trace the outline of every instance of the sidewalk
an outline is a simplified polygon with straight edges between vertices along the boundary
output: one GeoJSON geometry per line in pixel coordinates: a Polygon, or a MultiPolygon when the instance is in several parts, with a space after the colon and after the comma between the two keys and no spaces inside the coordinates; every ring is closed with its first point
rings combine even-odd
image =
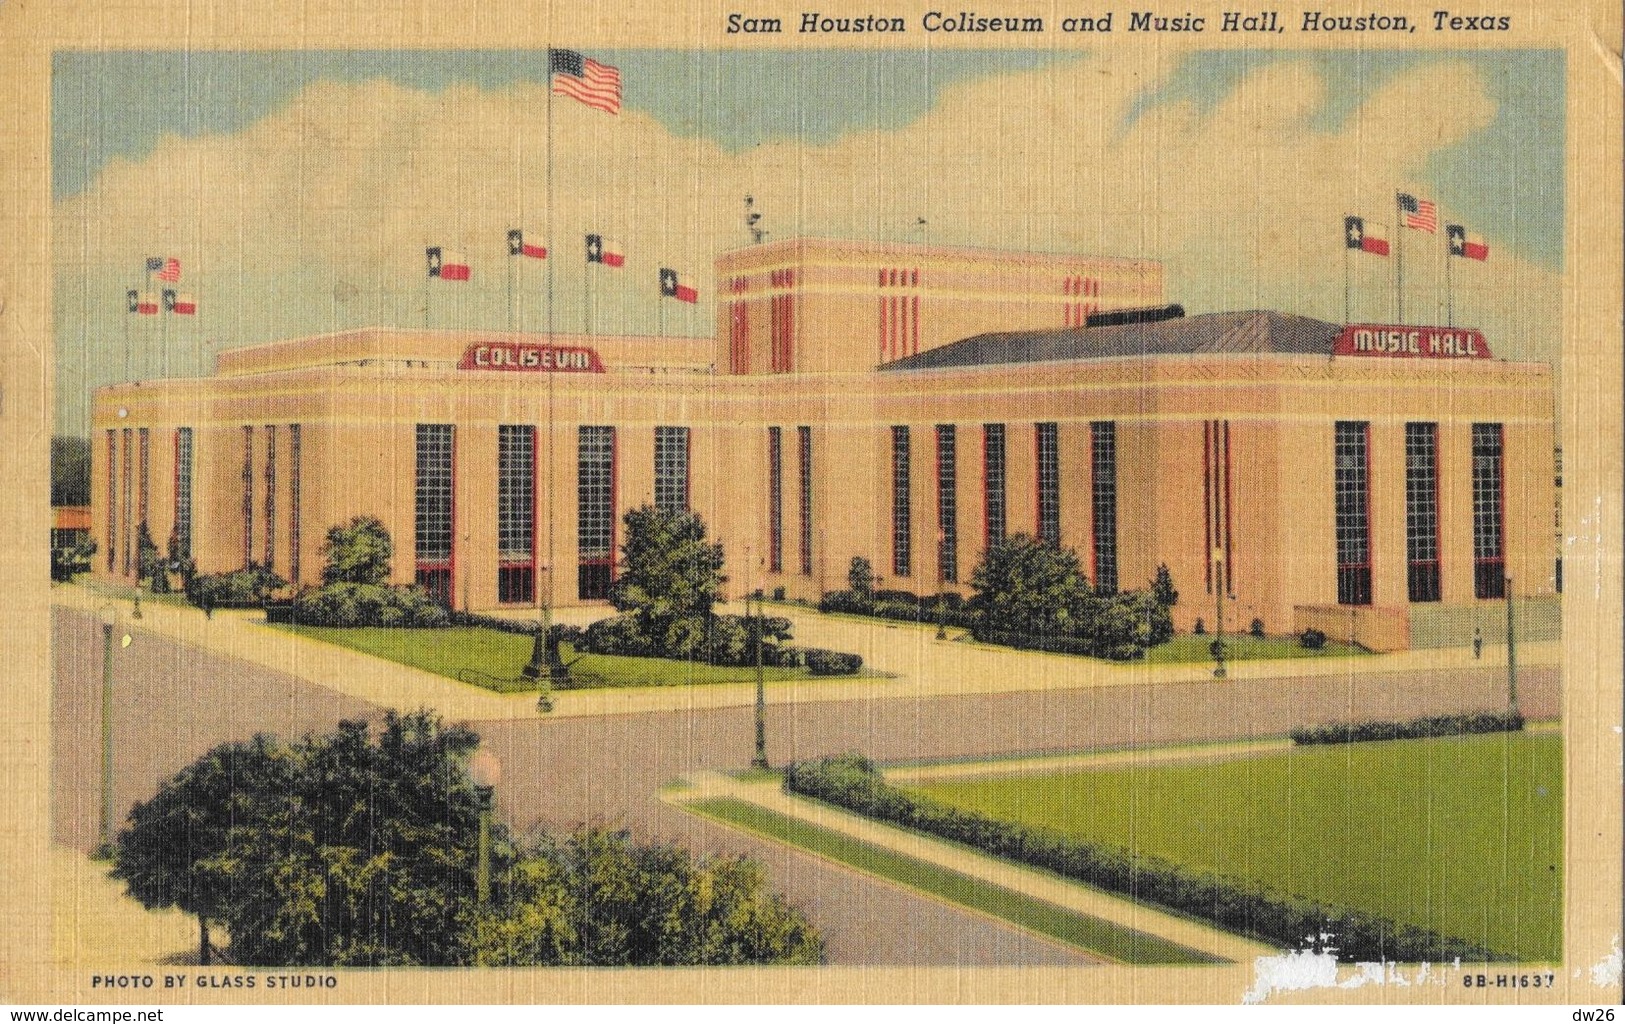
{"type": "MultiPolygon", "coordinates": [[[[796,644],[860,653],[867,669],[890,677],[804,679],[767,683],[769,704],[927,697],[1167,683],[1215,683],[1209,664],[1120,665],[1083,658],[1001,649],[935,638],[935,626],[821,615],[813,610],[779,606],[769,612],[792,620],[796,644]]],[[[423,706],[437,708],[447,719],[477,721],[528,719],[538,716],[534,693],[501,694],[265,625],[260,611],[215,611],[212,620],[193,607],[151,600],[142,603],[143,619],[131,620],[131,602],[99,594],[81,584],[57,584],[51,590],[53,604],[91,612],[111,608],[134,643],[143,630],[227,656],[243,659],[377,705],[408,710],[423,706]]],[[[555,691],[552,718],[744,707],[755,702],[754,685],[744,684],[555,691]]],[[[1503,663],[1504,647],[1486,647],[1484,659],[1475,661],[1468,649],[1441,649],[1359,657],[1237,662],[1230,666],[1229,682],[1290,676],[1340,676],[1425,669],[1488,667],[1503,663]]],[[[1547,643],[1519,647],[1520,665],[1552,665],[1561,659],[1561,644],[1547,643]]],[[[740,613],[742,605],[719,606],[718,612],[740,613]]]]}
{"type": "Polygon", "coordinates": [[[688,777],[691,788],[664,792],[662,798],[676,805],[716,797],[729,797],[857,839],[888,851],[908,856],[1045,902],[1241,964],[1251,963],[1256,957],[1276,955],[1280,950],[1202,923],[1157,910],[1033,869],[984,855],[952,843],[895,828],[834,807],[782,793],[778,781],[744,782],[716,772],[701,772],[688,777]]]}

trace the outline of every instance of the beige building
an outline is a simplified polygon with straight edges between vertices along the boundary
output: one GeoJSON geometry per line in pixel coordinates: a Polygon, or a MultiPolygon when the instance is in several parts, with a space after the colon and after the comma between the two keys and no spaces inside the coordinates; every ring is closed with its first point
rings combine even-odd
{"type": "Polygon", "coordinates": [[[94,524],[99,572],[131,576],[142,522],[161,549],[170,535],[209,572],[260,562],[299,585],[319,581],[326,529],[359,514],[379,516],[395,538],[397,580],[422,583],[455,608],[488,610],[599,601],[612,579],[621,515],[645,502],[693,509],[725,545],[733,592],[759,588],[807,600],[843,586],[851,558],[868,557],[887,589],[966,591],[980,553],[1004,536],[1027,532],[1075,549],[1097,586],[1139,589],[1166,563],[1182,596],[1175,622],[1185,630],[1222,606],[1232,629],[1258,618],[1274,634],[1325,623],[1381,648],[1406,644],[1412,609],[1499,602],[1507,576],[1520,596],[1555,591],[1552,383],[1548,366],[1498,360],[1476,330],[1332,324],[1270,311],[1185,316],[1165,303],[1162,267],[1151,261],[792,239],[719,256],[714,340],[368,328],[223,352],[212,378],[127,384],[98,392],[92,436],[94,524]]]}

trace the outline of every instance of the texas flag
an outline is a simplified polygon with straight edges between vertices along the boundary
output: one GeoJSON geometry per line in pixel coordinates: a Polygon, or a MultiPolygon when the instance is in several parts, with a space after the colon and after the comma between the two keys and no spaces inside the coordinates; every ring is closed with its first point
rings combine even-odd
{"type": "Polygon", "coordinates": [[[1383,226],[1375,222],[1367,222],[1364,218],[1356,216],[1345,216],[1345,247],[1383,256],[1389,255],[1390,249],[1383,226]]]}
{"type": "Polygon", "coordinates": [[[547,257],[548,251],[546,247],[532,244],[525,242],[523,231],[519,229],[510,229],[507,234],[509,252],[510,256],[524,256],[537,259],[543,259],[547,257]]]}
{"type": "Polygon", "coordinates": [[[1480,261],[1487,261],[1488,247],[1482,235],[1467,231],[1463,225],[1447,225],[1447,238],[1450,255],[1480,261]]]}
{"type": "Polygon", "coordinates": [[[660,292],[663,297],[671,297],[687,303],[697,303],[698,293],[691,280],[674,269],[661,267],[659,271],[660,292]]]}
{"type": "Polygon", "coordinates": [[[151,291],[142,291],[137,294],[135,299],[134,312],[141,315],[156,315],[159,311],[159,305],[158,298],[151,291]]]}
{"type": "Polygon", "coordinates": [[[441,247],[426,247],[427,271],[429,277],[452,281],[468,281],[470,277],[470,268],[465,255],[458,253],[445,253],[441,247]]]}
{"type": "Polygon", "coordinates": [[[165,289],[162,294],[164,310],[175,314],[186,315],[196,315],[196,305],[194,297],[189,294],[182,294],[172,289],[165,289]]]}
{"type": "Polygon", "coordinates": [[[599,263],[609,267],[619,268],[624,265],[625,257],[622,248],[618,243],[597,234],[587,234],[585,238],[586,260],[589,264],[599,263]]]}

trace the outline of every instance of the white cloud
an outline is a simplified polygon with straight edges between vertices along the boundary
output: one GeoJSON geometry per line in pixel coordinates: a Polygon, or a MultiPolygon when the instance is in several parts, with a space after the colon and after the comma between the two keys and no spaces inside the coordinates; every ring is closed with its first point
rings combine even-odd
{"type": "MultiPolygon", "coordinates": [[[[148,252],[180,256],[203,306],[170,340],[174,369],[190,370],[202,336],[230,345],[370,323],[422,324],[425,243],[464,249],[475,266],[472,284],[431,295],[435,323],[505,326],[505,229],[519,225],[554,248],[556,326],[579,328],[583,295],[582,235],[595,230],[627,245],[626,271],[599,275],[597,329],[654,332],[657,322],[656,267],[667,264],[694,273],[709,300],[713,256],[745,243],[741,199],[753,193],[775,238],[809,234],[1145,256],[1167,261],[1170,297],[1192,310],[1267,307],[1335,319],[1342,317],[1341,217],[1349,212],[1391,222],[1395,189],[1418,191],[1429,158],[1491,122],[1496,108],[1473,69],[1454,63],[1423,65],[1390,79],[1333,132],[1313,125],[1329,88],[1311,65],[1280,61],[1252,72],[1203,114],[1186,101],[1163,103],[1122,127],[1134,99],[1157,82],[1140,62],[1107,57],[950,86],[929,113],[901,129],[853,132],[824,147],[774,143],[731,154],[703,139],[677,136],[633,109],[615,119],[566,100],[554,99],[551,203],[546,164],[548,95],[539,84],[486,92],[465,85],[430,94],[383,81],[313,84],[287,106],[234,137],[164,138],[147,159],[110,163],[85,192],[56,206],[57,316],[64,393],[81,396],[64,425],[82,423],[83,388],[121,375],[122,295],[148,252]]],[[[1488,263],[1457,266],[1457,321],[1483,325],[1496,346],[1545,358],[1555,335],[1557,274],[1522,261],[1501,245],[1488,263]]],[[[1442,239],[1410,234],[1411,319],[1438,303],[1442,239]]],[[[1387,261],[1356,255],[1356,319],[1388,316],[1387,261]]],[[[542,324],[541,265],[528,264],[521,282],[525,327],[542,324]]],[[[141,322],[131,338],[135,377],[158,370],[153,327],[141,322]]],[[[672,333],[710,333],[710,308],[667,310],[672,333]]]]}

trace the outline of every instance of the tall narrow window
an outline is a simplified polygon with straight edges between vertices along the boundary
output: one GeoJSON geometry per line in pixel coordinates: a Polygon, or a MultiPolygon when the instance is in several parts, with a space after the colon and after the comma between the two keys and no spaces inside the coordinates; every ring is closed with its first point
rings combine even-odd
{"type": "Polygon", "coordinates": [[[497,498],[498,576],[498,602],[503,603],[529,603],[535,600],[535,427],[527,425],[500,425],[498,433],[497,498]]]}
{"type": "Polygon", "coordinates": [[[611,426],[580,426],[578,430],[578,596],[582,599],[603,599],[608,597],[613,578],[615,534],[615,428],[611,426]]]}
{"type": "Polygon", "coordinates": [[[454,501],[454,426],[449,424],[418,424],[416,428],[415,529],[415,583],[426,590],[435,601],[447,607],[451,604],[454,561],[455,508],[454,501]]]}
{"type": "Polygon", "coordinates": [[[892,437],[892,571],[895,577],[906,578],[912,575],[911,545],[911,467],[910,428],[905,425],[891,427],[892,437]]]}
{"type": "Polygon", "coordinates": [[[301,555],[301,493],[302,433],[300,424],[290,424],[289,429],[289,478],[290,500],[289,537],[289,579],[296,586],[300,583],[301,555]]]}
{"type": "Polygon", "coordinates": [[[782,478],[783,460],[782,429],[778,427],[768,427],[768,439],[769,571],[775,573],[782,572],[783,564],[783,482],[782,478]]]}
{"type": "Polygon", "coordinates": [[[1036,423],[1037,495],[1037,538],[1040,542],[1060,546],[1060,482],[1058,424],[1052,423],[1036,423]]]}
{"type": "Polygon", "coordinates": [[[1334,505],[1338,603],[1346,605],[1370,605],[1372,600],[1372,578],[1370,550],[1369,511],[1369,423],[1338,421],[1334,429],[1334,505]]]}
{"type": "Polygon", "coordinates": [[[690,433],[687,427],[656,426],[654,439],[655,505],[662,510],[687,512],[690,507],[690,433]]]}
{"type": "Polygon", "coordinates": [[[1475,596],[1481,599],[1505,598],[1503,429],[1500,423],[1474,423],[1471,428],[1474,570],[1475,596]]]}
{"type": "MultiPolygon", "coordinates": [[[[794,319],[794,294],[775,294],[770,302],[771,331],[770,364],[772,372],[778,373],[789,372],[793,369],[794,319]]],[[[772,271],[771,282],[774,289],[788,289],[794,285],[794,269],[772,271]]]]}
{"type": "Polygon", "coordinates": [[[983,491],[985,531],[984,546],[990,549],[1003,543],[1007,530],[1006,497],[1006,440],[1004,424],[985,424],[983,428],[983,448],[984,458],[983,491]]]}
{"type": "Polygon", "coordinates": [[[146,427],[138,428],[139,470],[137,490],[138,499],[136,520],[139,525],[148,527],[149,537],[151,528],[149,524],[150,472],[150,430],[146,427]]]}
{"type": "Polygon", "coordinates": [[[813,567],[812,546],[813,531],[812,512],[812,501],[813,459],[811,428],[807,426],[797,426],[798,441],[800,497],[799,548],[800,571],[802,575],[811,576],[813,567]]]}
{"type": "Polygon", "coordinates": [[[1406,472],[1406,526],[1408,594],[1410,602],[1438,602],[1441,598],[1441,581],[1438,508],[1437,425],[1433,423],[1407,423],[1405,438],[1406,472]]]}
{"type": "Polygon", "coordinates": [[[941,582],[957,582],[957,508],[956,433],[953,425],[937,425],[936,430],[936,455],[938,511],[938,577],[941,582]]]}
{"type": "Polygon", "coordinates": [[[276,445],[277,429],[275,425],[268,425],[264,428],[266,438],[264,525],[264,567],[269,570],[274,567],[275,549],[275,522],[277,471],[276,445]]]}
{"type": "Polygon", "coordinates": [[[114,569],[116,562],[115,556],[118,534],[117,485],[117,458],[116,431],[109,428],[106,432],[107,482],[106,501],[106,568],[110,574],[114,569]]]}
{"type": "Polygon", "coordinates": [[[193,430],[188,427],[177,428],[175,439],[174,512],[173,534],[175,539],[176,553],[183,558],[190,557],[192,541],[193,430]]]}
{"type": "MultiPolygon", "coordinates": [[[[749,315],[747,302],[741,298],[729,302],[729,371],[733,374],[747,374],[750,369],[749,315]]],[[[730,291],[735,295],[745,294],[747,281],[744,277],[735,277],[730,283],[730,291]]]]}
{"type": "Polygon", "coordinates": [[[243,458],[241,472],[241,483],[242,487],[241,506],[242,534],[243,540],[242,553],[243,563],[245,567],[252,561],[254,552],[253,545],[253,426],[243,426],[243,458]]]}
{"type": "Polygon", "coordinates": [[[1118,587],[1117,516],[1117,472],[1115,423],[1109,420],[1091,423],[1093,532],[1092,537],[1096,589],[1106,593],[1114,593],[1118,587]]]}
{"type": "Polygon", "coordinates": [[[122,574],[129,575],[132,570],[133,525],[132,520],[132,429],[124,428],[121,433],[121,502],[120,528],[122,555],[122,574]]]}

